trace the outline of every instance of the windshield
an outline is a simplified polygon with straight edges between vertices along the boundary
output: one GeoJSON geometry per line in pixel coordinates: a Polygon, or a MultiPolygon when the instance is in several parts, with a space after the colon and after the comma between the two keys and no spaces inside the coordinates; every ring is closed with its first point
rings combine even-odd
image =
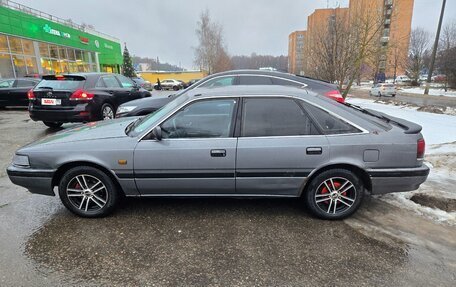
{"type": "Polygon", "coordinates": [[[127,127],[127,134],[130,136],[136,136],[140,134],[151,127],[159,120],[164,116],[175,109],[188,100],[188,95],[182,95],[177,97],[173,100],[164,106],[153,113],[145,117],[141,118],[136,121],[132,123],[132,126],[127,127]]]}
{"type": "Polygon", "coordinates": [[[52,76],[47,76],[34,88],[37,89],[42,89],[65,90],[75,90],[79,88],[82,88],[86,80],[82,77],[74,76],[58,76],[60,77],[52,76]]]}

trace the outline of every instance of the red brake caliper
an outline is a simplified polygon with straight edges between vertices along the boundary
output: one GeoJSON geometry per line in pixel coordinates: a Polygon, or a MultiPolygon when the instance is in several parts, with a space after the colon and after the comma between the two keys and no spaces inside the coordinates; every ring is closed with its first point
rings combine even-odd
{"type": "MultiPolygon", "coordinates": [[[[334,186],[331,188],[335,189],[337,189],[342,185],[339,182],[335,181],[332,182],[334,182],[334,186]]],[[[321,190],[321,194],[329,193],[328,188],[327,190],[326,186],[325,184],[321,190]]],[[[331,201],[327,200],[323,202],[326,204],[329,204],[330,202],[331,201]]],[[[345,193],[342,193],[345,197],[346,193],[347,192],[343,192],[345,193]]]]}

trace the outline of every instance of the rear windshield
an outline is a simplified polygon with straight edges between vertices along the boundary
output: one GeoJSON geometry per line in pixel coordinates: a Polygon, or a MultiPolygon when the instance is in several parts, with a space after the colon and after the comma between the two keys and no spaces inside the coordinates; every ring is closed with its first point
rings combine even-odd
{"type": "Polygon", "coordinates": [[[48,76],[42,80],[35,88],[36,89],[42,89],[65,90],[75,90],[79,88],[82,88],[86,80],[82,77],[67,76],[59,77],[52,76],[48,76]]]}
{"type": "Polygon", "coordinates": [[[338,107],[358,116],[359,117],[370,122],[371,123],[384,130],[387,131],[392,129],[392,127],[388,122],[387,120],[368,114],[366,110],[359,107],[355,105],[351,105],[347,103],[348,104],[342,105],[338,105],[338,107]]]}

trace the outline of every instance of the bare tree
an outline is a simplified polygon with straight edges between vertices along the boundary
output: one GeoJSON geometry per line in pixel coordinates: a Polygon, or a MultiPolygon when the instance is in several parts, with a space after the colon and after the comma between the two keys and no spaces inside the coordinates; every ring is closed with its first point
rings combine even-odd
{"type": "Polygon", "coordinates": [[[429,49],[431,34],[422,28],[418,27],[413,29],[411,34],[410,41],[408,63],[407,68],[410,77],[415,84],[417,84],[419,80],[420,73],[425,67],[425,60],[430,51],[429,49]]]}
{"type": "Polygon", "coordinates": [[[196,33],[199,41],[199,45],[195,50],[195,62],[200,68],[205,70],[210,74],[228,69],[231,65],[228,63],[229,57],[224,46],[223,37],[223,31],[222,26],[211,21],[209,12],[207,9],[201,13],[200,18],[197,24],[198,26],[196,33]]]}
{"type": "Polygon", "coordinates": [[[456,87],[456,21],[452,21],[443,27],[439,49],[437,61],[437,69],[446,75],[445,89],[447,86],[451,87],[456,87]]]}

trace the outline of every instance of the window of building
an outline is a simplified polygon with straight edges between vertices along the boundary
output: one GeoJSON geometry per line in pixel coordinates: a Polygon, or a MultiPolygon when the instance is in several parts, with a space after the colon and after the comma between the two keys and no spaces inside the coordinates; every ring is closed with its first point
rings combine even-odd
{"type": "Polygon", "coordinates": [[[217,100],[209,100],[199,101],[186,107],[164,122],[161,126],[163,133],[163,138],[212,138],[229,137],[230,135],[233,118],[234,108],[236,103],[236,99],[219,99],[217,100]]]}
{"type": "Polygon", "coordinates": [[[27,75],[27,71],[24,58],[23,56],[13,55],[12,56],[16,77],[22,77],[27,75]]]}
{"type": "Polygon", "coordinates": [[[81,61],[82,63],[83,59],[82,52],[81,50],[75,50],[75,53],[76,61],[81,61]]]}
{"type": "Polygon", "coordinates": [[[0,54],[0,78],[12,78],[14,77],[12,64],[10,54],[0,54]]]}
{"type": "Polygon", "coordinates": [[[22,39],[23,51],[25,55],[30,55],[35,56],[35,50],[33,44],[33,42],[29,40],[22,39]]]}
{"type": "Polygon", "coordinates": [[[59,57],[59,55],[58,50],[59,50],[58,46],[54,45],[49,45],[50,57],[53,58],[58,59],[59,57]]]}
{"type": "Polygon", "coordinates": [[[247,137],[278,136],[313,135],[320,134],[306,113],[293,99],[285,98],[245,98],[243,108],[243,120],[241,130],[242,136],[247,137]]]}
{"type": "Polygon", "coordinates": [[[6,35],[0,35],[0,53],[4,52],[5,53],[9,53],[9,51],[7,37],[6,35]]]}
{"type": "Polygon", "coordinates": [[[10,48],[11,53],[16,54],[23,54],[21,39],[19,38],[9,36],[8,38],[9,42],[10,48]]]}
{"type": "Polygon", "coordinates": [[[25,57],[25,62],[27,70],[27,74],[29,75],[33,74],[37,74],[39,73],[36,58],[34,57],[25,57]]]}
{"type": "Polygon", "coordinates": [[[40,56],[43,57],[48,58],[50,57],[49,50],[49,45],[46,43],[44,43],[40,42],[39,45],[40,56]]]}
{"type": "Polygon", "coordinates": [[[75,53],[74,49],[69,48],[65,49],[67,50],[67,56],[70,61],[74,61],[76,60],[75,53]]]}

